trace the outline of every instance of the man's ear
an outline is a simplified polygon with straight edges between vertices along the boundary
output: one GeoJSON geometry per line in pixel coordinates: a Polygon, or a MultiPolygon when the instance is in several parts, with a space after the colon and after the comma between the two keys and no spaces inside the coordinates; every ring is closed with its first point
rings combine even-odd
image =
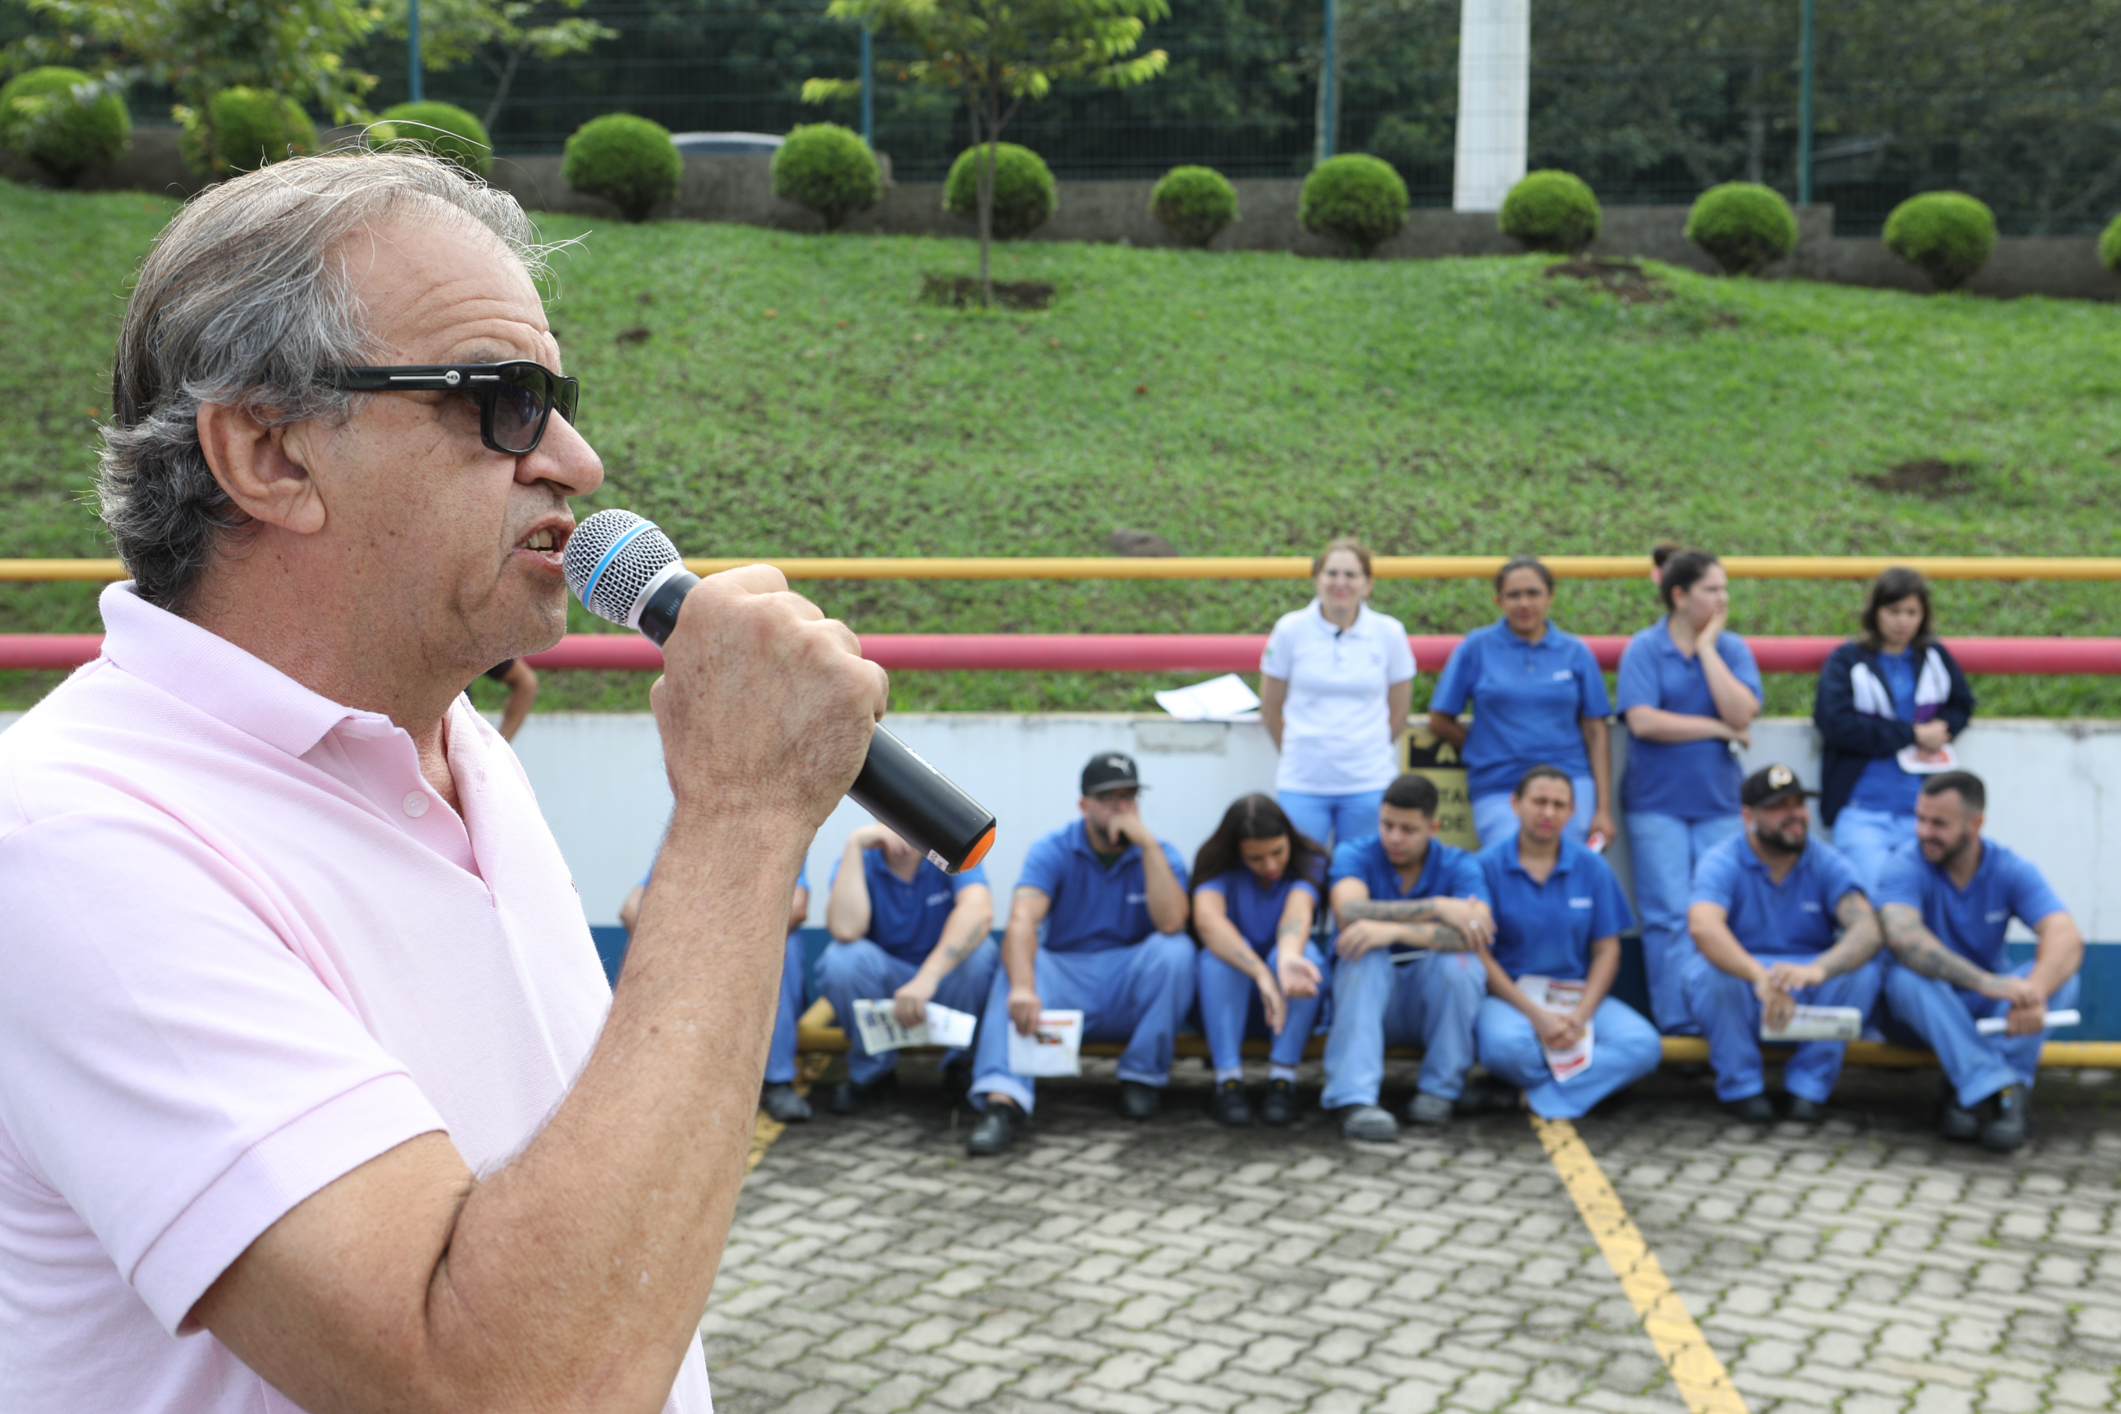
{"type": "Polygon", "coordinates": [[[267,427],[240,405],[201,403],[195,420],[203,452],[217,482],[232,500],[249,518],[306,536],[321,532],[326,522],[326,506],[307,466],[313,424],[306,422],[267,427]]]}

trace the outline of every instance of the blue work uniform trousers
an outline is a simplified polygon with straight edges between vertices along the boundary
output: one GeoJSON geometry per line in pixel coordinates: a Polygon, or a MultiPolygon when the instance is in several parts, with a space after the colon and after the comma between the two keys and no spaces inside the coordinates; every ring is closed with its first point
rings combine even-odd
{"type": "MultiPolygon", "coordinates": [[[[2004,1016],[2009,1004],[1912,971],[1895,960],[1886,961],[1884,1034],[1897,1044],[1925,1046],[1934,1051],[1963,1108],[1970,1109],[2011,1084],[2033,1087],[2045,1032],[2022,1037],[1979,1035],[1974,1024],[1978,1018],[2004,1016]]],[[[2069,1010],[2078,1004],[2080,978],[2074,975],[2049,997],[2048,1010],[2069,1010]]],[[[2022,978],[2033,969],[2032,959],[2002,974],[2022,978]]]]}
{"type": "Polygon", "coordinates": [[[1848,859],[1868,895],[1875,899],[1883,869],[1889,856],[1903,845],[1915,841],[1915,822],[1912,814],[1900,814],[1848,806],[1838,814],[1831,831],[1835,847],[1848,859]]]}
{"type": "Polygon", "coordinates": [[[1298,832],[1323,846],[1355,840],[1377,832],[1384,789],[1371,791],[1337,794],[1277,791],[1275,798],[1298,832]]]}
{"type": "MultiPolygon", "coordinates": [[[[1053,952],[1041,946],[1035,956],[1035,983],[1044,1011],[1081,1010],[1084,1014],[1084,1041],[1124,1041],[1117,1078],[1159,1087],[1167,1086],[1176,1034],[1194,1000],[1194,940],[1181,934],[1152,934],[1137,945],[1092,952],[1053,952]]],[[[1034,1109],[1034,1081],[1008,1070],[1008,1034],[1014,1029],[1008,1014],[1009,977],[1005,968],[995,969],[977,1042],[971,1097],[975,1108],[984,1108],[988,1094],[1008,1095],[1028,1114],[1034,1109]]]]}
{"type": "MultiPolygon", "coordinates": [[[[1260,993],[1252,978],[1202,947],[1196,955],[1196,985],[1201,1021],[1214,1066],[1219,1073],[1242,1069],[1242,1041],[1248,1036],[1269,1037],[1260,993]]],[[[1283,1029],[1269,1048],[1269,1063],[1293,1067],[1300,1063],[1324,1001],[1324,992],[1307,998],[1286,998],[1286,1013],[1283,1029]]],[[[1317,967],[1323,980],[1330,977],[1325,958],[1314,943],[1307,942],[1303,955],[1317,967]]],[[[1273,964],[1271,947],[1262,955],[1271,971],[1273,964]]]]}
{"type": "Polygon", "coordinates": [[[1589,1112],[1598,1102],[1654,1072],[1662,1058],[1662,1042],[1652,1023],[1628,1006],[1608,996],[1600,1002],[1592,1018],[1594,1036],[1592,1065],[1565,1083],[1556,1080],[1546,1062],[1540,1041],[1528,1018],[1512,1004],[1490,995],[1481,1003],[1477,1023],[1477,1050],[1480,1063],[1500,1079],[1524,1091],[1532,1113],[1548,1119],[1575,1119],[1589,1112]]]}
{"type": "MultiPolygon", "coordinates": [[[[1736,1101],[1765,1093],[1765,1078],[1760,1037],[1761,1006],[1752,983],[1722,971],[1697,952],[1684,971],[1684,993],[1692,1015],[1707,1039],[1719,1101],[1736,1101]]],[[[1844,1042],[1815,1041],[1797,1044],[1784,1065],[1783,1088],[1788,1093],[1819,1104],[1826,1103],[1838,1080],[1845,1054],[1844,1042]]],[[[1855,1007],[1868,1019],[1884,981],[1880,959],[1874,958],[1859,969],[1831,978],[1818,986],[1792,992],[1793,1000],[1806,1005],[1855,1007]]],[[[1768,968],[1783,962],[1804,965],[1816,960],[1810,955],[1777,956],[1761,954],[1755,958],[1768,968]]]]}
{"type": "Polygon", "coordinates": [[[1339,958],[1334,975],[1334,1015],[1325,1052],[1326,1084],[1320,1103],[1324,1109],[1377,1104],[1384,1071],[1384,1051],[1388,1045],[1420,1044],[1424,1050],[1416,1085],[1420,1091],[1453,1101],[1463,1093],[1466,1073],[1475,1060],[1477,1018],[1486,994],[1486,971],[1477,953],[1424,951],[1413,954],[1414,961],[1395,964],[1391,950],[1378,947],[1351,961],[1339,958]]]}
{"type": "Polygon", "coordinates": [[[1682,979],[1696,952],[1687,924],[1693,870],[1705,853],[1743,830],[1738,814],[1695,820],[1654,812],[1629,812],[1625,821],[1651,1001],[1652,1020],[1663,1034],[1697,1034],[1696,1013],[1690,1010],[1682,979]]]}
{"type": "MultiPolygon", "coordinates": [[[[1512,804],[1514,797],[1509,790],[1474,797],[1470,802],[1474,826],[1480,847],[1485,848],[1504,840],[1515,838],[1520,826],[1512,804]]],[[[1596,812],[1595,778],[1587,774],[1571,778],[1575,810],[1563,833],[1580,844],[1586,840],[1592,819],[1596,812]]]]}
{"type": "Polygon", "coordinates": [[[780,992],[764,1078],[767,1084],[789,1083],[795,1079],[797,1071],[797,1022],[804,1008],[805,949],[799,933],[790,933],[786,942],[780,992]]]}
{"type": "MultiPolygon", "coordinates": [[[[889,952],[871,940],[863,939],[850,942],[833,942],[818,961],[819,991],[830,1003],[849,1041],[848,1076],[856,1084],[867,1085],[896,1068],[896,1050],[873,1056],[864,1048],[859,1027],[855,1023],[854,1003],[861,999],[888,1001],[920,971],[918,965],[889,952]]],[[[999,957],[998,946],[990,937],[939,981],[933,1000],[938,1005],[978,1016],[983,1012],[999,957]]],[[[963,1053],[955,1049],[945,1051],[942,1061],[947,1065],[963,1053]]]]}

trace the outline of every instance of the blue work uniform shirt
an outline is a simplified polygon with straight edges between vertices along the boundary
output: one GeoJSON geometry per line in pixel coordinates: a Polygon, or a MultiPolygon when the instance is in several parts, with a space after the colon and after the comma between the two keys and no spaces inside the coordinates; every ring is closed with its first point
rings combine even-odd
{"type": "Polygon", "coordinates": [[[1602,857],[1564,836],[1556,864],[1544,884],[1535,882],[1521,865],[1517,839],[1505,840],[1480,852],[1477,859],[1485,877],[1495,918],[1494,959],[1512,979],[1532,974],[1559,980],[1586,980],[1592,940],[1617,934],[1635,923],[1633,913],[1610,866],[1602,857]]]}
{"type": "Polygon", "coordinates": [[[1925,927],[1949,948],[1990,973],[2003,972],[2007,966],[2005,935],[2013,915],[2032,928],[2049,915],[2067,910],[2033,863],[2005,847],[1983,838],[1981,861],[1964,891],[1956,887],[1943,866],[1929,863],[1914,844],[1904,845],[1891,856],[1881,871],[1878,905],[1900,904],[1920,909],[1925,927]]]}
{"type": "Polygon", "coordinates": [[[1412,886],[1403,888],[1399,872],[1385,852],[1380,835],[1376,834],[1340,843],[1334,851],[1330,878],[1336,883],[1344,878],[1361,879],[1374,901],[1401,901],[1435,897],[1477,897],[1493,905],[1487,882],[1473,853],[1431,837],[1422,869],[1412,886]]]}
{"type": "Polygon", "coordinates": [[[1316,903],[1319,891],[1313,881],[1296,877],[1293,872],[1286,872],[1272,887],[1263,885],[1249,868],[1240,868],[1200,883],[1194,893],[1215,892],[1224,898],[1227,915],[1240,934],[1257,953],[1266,955],[1275,943],[1278,927],[1292,891],[1302,891],[1316,903]]]}
{"type": "Polygon", "coordinates": [[[1731,930],[1743,947],[1752,955],[1785,956],[1815,955],[1831,947],[1836,935],[1835,909],[1844,896],[1864,891],[1854,869],[1840,851],[1808,837],[1806,847],[1778,885],[1744,834],[1727,839],[1704,854],[1694,870],[1691,902],[1723,906],[1731,930]]]}
{"type": "Polygon", "coordinates": [[[1602,674],[1592,651],[1582,640],[1549,624],[1540,642],[1532,645],[1516,635],[1504,620],[1469,633],[1445,665],[1428,709],[1455,716],[1471,704],[1474,710],[1463,755],[1468,769],[1470,794],[1476,797],[1512,792],[1525,772],[1535,765],[1552,765],[1578,778],[1591,774],[1580,719],[1610,717],[1611,709],[1602,674]]]}
{"type": "MultiPolygon", "coordinates": [[[[864,850],[862,864],[871,910],[867,939],[895,957],[919,966],[936,946],[959,893],[968,886],[988,884],[981,865],[951,876],[924,858],[910,881],[901,879],[891,868],[882,848],[864,850]]],[[[836,862],[827,891],[837,879],[842,862],[836,862]]]]}
{"type": "MultiPolygon", "coordinates": [[[[1086,822],[1079,819],[1036,840],[1027,854],[1016,887],[1039,889],[1051,899],[1042,946],[1053,952],[1094,952],[1135,945],[1156,931],[1149,914],[1141,847],[1131,843],[1108,869],[1090,847],[1086,822]]],[[[1157,840],[1182,890],[1187,886],[1187,873],[1180,853],[1169,841],[1157,840]]]]}
{"type": "MultiPolygon", "coordinates": [[[[1664,744],[1631,736],[1621,798],[1626,811],[1662,814],[1693,821],[1737,815],[1743,771],[1726,741],[1709,739],[1664,744]]],[[[1684,715],[1715,719],[1719,716],[1699,654],[1687,657],[1672,640],[1668,618],[1634,634],[1622,657],[1617,680],[1616,711],[1623,716],[1634,706],[1646,706],[1684,715]]],[[[1716,652],[1735,677],[1759,699],[1764,698],[1760,674],[1749,647],[1736,635],[1725,631],[1717,636],[1716,652]]]]}
{"type": "MultiPolygon", "coordinates": [[[[1895,755],[1872,758],[1865,766],[1846,804],[1861,809],[1902,816],[1913,814],[1923,778],[1904,770],[1895,755]]],[[[1912,724],[1917,720],[1915,694],[1920,664],[1911,648],[1895,653],[1878,652],[1872,656],[1877,673],[1891,697],[1897,719],[1912,724]]]]}

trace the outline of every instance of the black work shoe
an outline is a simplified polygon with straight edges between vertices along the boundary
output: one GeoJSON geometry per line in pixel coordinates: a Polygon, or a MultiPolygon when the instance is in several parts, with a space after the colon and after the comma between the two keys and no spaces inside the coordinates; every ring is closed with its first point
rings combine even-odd
{"type": "Polygon", "coordinates": [[[2014,1084],[2006,1087],[1993,1097],[1995,1117],[1981,1126],[1978,1139],[1983,1148],[2000,1153],[2012,1152],[2022,1147],[2029,1137],[2030,1095],[2024,1086],[2014,1084]]]}
{"type": "Polygon", "coordinates": [[[1130,1119],[1143,1120],[1155,1117],[1161,1111],[1161,1089],[1141,1082],[1121,1080],[1119,1084],[1119,1108],[1122,1115],[1130,1119]]]}
{"type": "Polygon", "coordinates": [[[840,1082],[833,1090],[828,1101],[828,1108],[833,1114],[849,1115],[861,1112],[896,1084],[896,1070],[886,1072],[867,1084],[858,1083],[850,1079],[840,1082]]]}
{"type": "Polygon", "coordinates": [[[1453,1112],[1461,1117],[1486,1113],[1516,1111],[1520,1106],[1520,1095],[1516,1089],[1491,1074],[1469,1078],[1462,1093],[1452,1104],[1453,1112]]]}
{"type": "Polygon", "coordinates": [[[1939,1131],[1944,1139],[1963,1142],[1973,1141],[1981,1136],[1982,1119],[1977,1113],[1958,1104],[1955,1090],[1948,1078],[1944,1083],[1940,1102],[1939,1131]]]}
{"type": "Polygon", "coordinates": [[[999,1154],[1009,1148],[1028,1123],[1028,1118],[1020,1108],[1007,1101],[990,1098],[986,1110],[968,1134],[966,1145],[968,1153],[975,1156],[999,1154]]]}
{"type": "Polygon", "coordinates": [[[1253,1124],[1253,1115],[1241,1080],[1231,1079],[1219,1084],[1210,1099],[1209,1108],[1210,1117],[1220,1124],[1236,1127],[1244,1127],[1253,1124]]]}
{"type": "Polygon", "coordinates": [[[796,1092],[790,1082],[769,1082],[762,1088],[760,1107],[771,1118],[782,1123],[804,1122],[811,1119],[814,1113],[807,1100],[796,1092]]]}
{"type": "Polygon", "coordinates": [[[1740,1122],[1756,1124],[1773,1123],[1777,1117],[1773,1103],[1765,1093],[1723,1102],[1721,1106],[1726,1115],[1740,1122]]]}
{"type": "Polygon", "coordinates": [[[1827,1106],[1821,1102],[1816,1102],[1802,1096],[1792,1094],[1787,1096],[1784,1117],[1789,1122],[1804,1124],[1817,1124],[1827,1119],[1827,1106]]]}
{"type": "Polygon", "coordinates": [[[1260,1106],[1259,1117],[1266,1125],[1283,1126],[1293,1123],[1300,1112],[1293,1082],[1285,1079],[1275,1079],[1269,1081],[1260,1106]]]}

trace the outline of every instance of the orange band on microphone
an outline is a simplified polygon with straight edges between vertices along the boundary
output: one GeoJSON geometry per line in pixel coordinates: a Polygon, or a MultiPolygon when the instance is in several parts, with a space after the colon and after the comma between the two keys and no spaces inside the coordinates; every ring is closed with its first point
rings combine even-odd
{"type": "Polygon", "coordinates": [[[962,872],[977,865],[990,850],[996,839],[996,827],[991,826],[970,851],[956,872],[962,872]]]}

